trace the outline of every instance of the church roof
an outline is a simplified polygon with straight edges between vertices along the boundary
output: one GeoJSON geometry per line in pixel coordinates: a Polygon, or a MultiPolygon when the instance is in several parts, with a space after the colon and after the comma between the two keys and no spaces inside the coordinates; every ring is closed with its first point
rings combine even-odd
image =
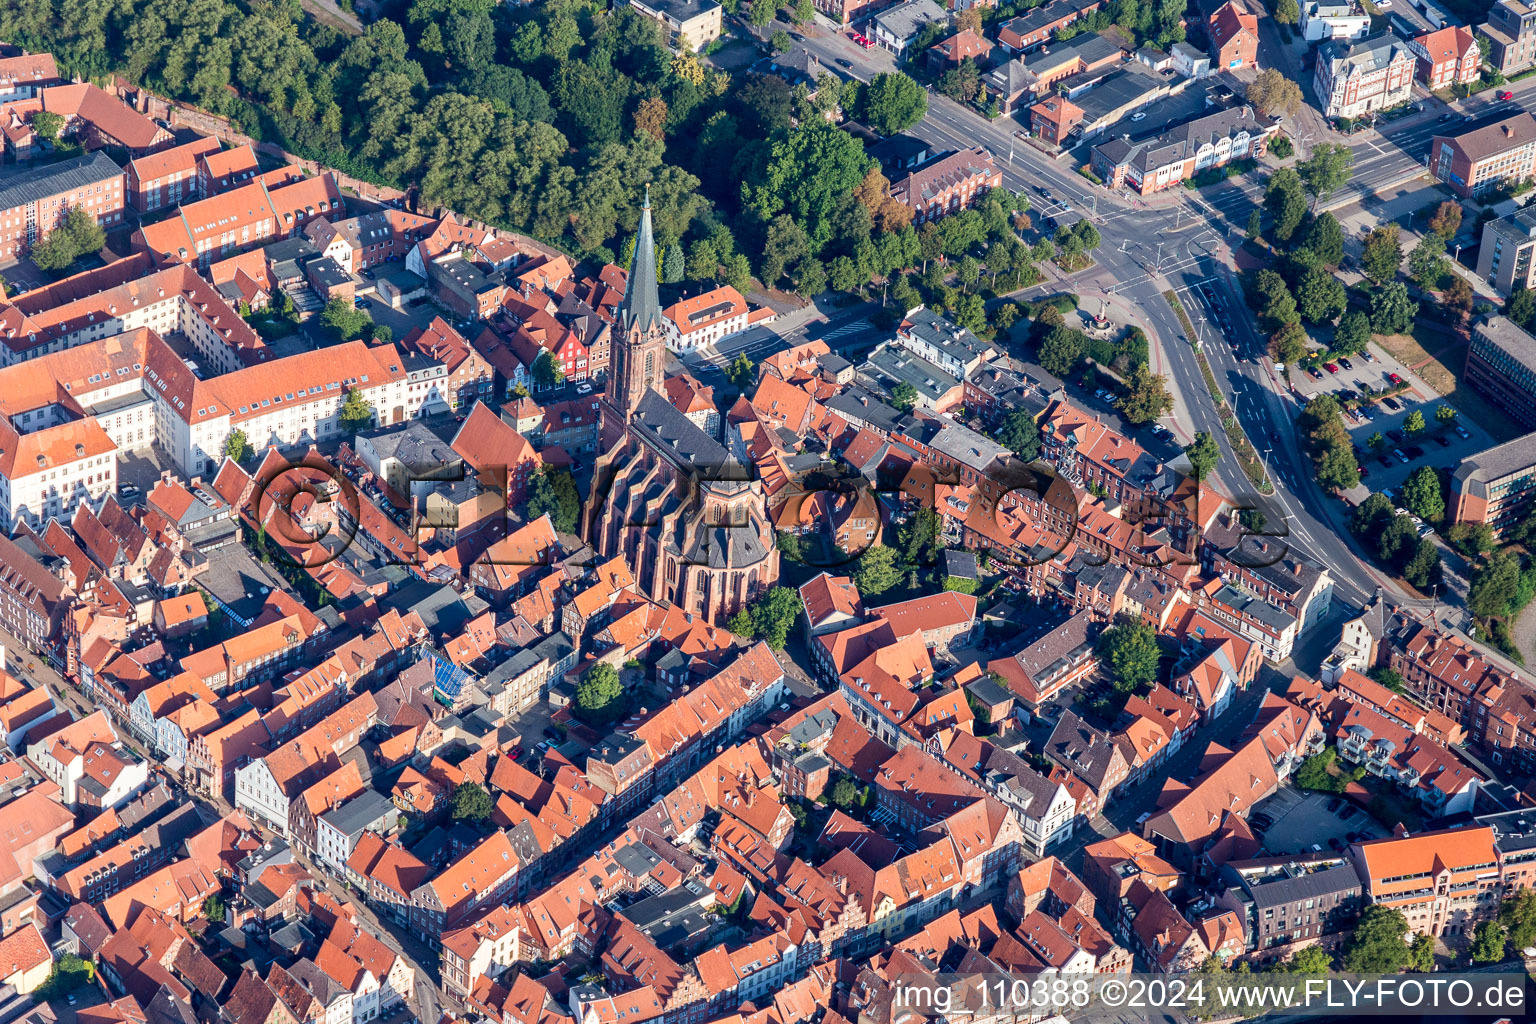
{"type": "Polygon", "coordinates": [[[622,325],[626,332],[637,328],[643,333],[661,325],[663,321],[657,287],[657,273],[649,191],[647,184],[638,228],[634,254],[627,280],[622,313],[622,325]]]}
{"type": "Polygon", "coordinates": [[[636,409],[632,424],[642,430],[647,441],[674,461],[686,467],[690,464],[703,474],[706,481],[719,478],[731,457],[725,448],[674,406],[663,394],[653,389],[646,392],[636,409]]]}

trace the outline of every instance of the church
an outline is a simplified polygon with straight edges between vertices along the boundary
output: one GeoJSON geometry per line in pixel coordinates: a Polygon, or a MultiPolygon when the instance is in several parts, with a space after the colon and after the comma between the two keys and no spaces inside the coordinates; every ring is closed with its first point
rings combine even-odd
{"type": "Polygon", "coordinates": [[[779,559],[761,485],[723,445],[673,406],[663,393],[667,332],[658,295],[655,247],[647,188],[612,351],[610,370],[600,409],[602,454],[595,465],[585,521],[585,538],[603,559],[623,554],[633,572],[638,590],[655,601],[666,601],[719,625],[778,581],[779,559]]]}

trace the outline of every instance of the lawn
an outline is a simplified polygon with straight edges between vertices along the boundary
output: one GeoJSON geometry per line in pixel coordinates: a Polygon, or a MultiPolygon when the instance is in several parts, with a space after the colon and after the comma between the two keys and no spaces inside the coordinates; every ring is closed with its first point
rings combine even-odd
{"type": "Polygon", "coordinates": [[[1458,336],[1441,331],[1423,321],[1415,323],[1414,335],[1377,335],[1374,340],[1394,357],[1411,368],[1432,389],[1481,426],[1500,443],[1527,433],[1505,414],[1487,402],[1471,388],[1461,385],[1461,375],[1465,367],[1466,343],[1458,336]]]}

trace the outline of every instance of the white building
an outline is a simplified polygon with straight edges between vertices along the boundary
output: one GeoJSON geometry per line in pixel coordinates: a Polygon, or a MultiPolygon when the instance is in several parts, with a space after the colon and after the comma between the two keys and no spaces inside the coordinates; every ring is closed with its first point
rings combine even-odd
{"type": "Polygon", "coordinates": [[[673,352],[688,353],[746,330],[748,326],[749,310],[746,301],[737,290],[727,284],[691,298],[685,299],[663,310],[668,332],[667,345],[673,352]]]}
{"type": "Polygon", "coordinates": [[[1316,92],[1326,117],[1351,119],[1407,103],[1411,97],[1417,60],[1405,43],[1390,32],[1352,42],[1325,41],[1318,49],[1314,82],[1316,92]]]}
{"type": "Polygon", "coordinates": [[[371,788],[318,818],[316,822],[316,857],[336,874],[344,874],[347,862],[364,832],[370,831],[385,834],[393,829],[399,819],[399,811],[388,797],[371,788]]]}
{"type": "Polygon", "coordinates": [[[71,807],[83,802],[104,808],[117,806],[139,791],[147,783],[148,765],[127,755],[105,711],[99,711],[39,738],[27,746],[26,755],[45,775],[60,787],[62,802],[71,807]],[[89,792],[90,800],[82,799],[89,792]]]}
{"type": "Polygon", "coordinates": [[[1300,18],[1298,27],[1305,39],[1310,43],[1332,40],[1351,42],[1364,38],[1369,32],[1371,16],[1355,3],[1329,0],[1314,0],[1301,3],[1300,18]]]}

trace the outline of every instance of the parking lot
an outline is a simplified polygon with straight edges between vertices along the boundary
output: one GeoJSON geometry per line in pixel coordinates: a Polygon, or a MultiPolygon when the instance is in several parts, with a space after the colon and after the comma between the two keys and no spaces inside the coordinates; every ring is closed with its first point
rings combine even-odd
{"type": "Polygon", "coordinates": [[[1273,855],[1341,852],[1348,844],[1361,838],[1376,838],[1385,834],[1370,815],[1342,797],[1285,787],[1273,796],[1257,805],[1249,816],[1249,821],[1259,835],[1266,851],[1273,855]],[[1266,821],[1273,823],[1263,827],[1266,821]]]}
{"type": "Polygon", "coordinates": [[[1383,399],[1355,413],[1345,413],[1345,421],[1361,468],[1362,484],[1373,492],[1395,489],[1415,469],[1423,465],[1454,468],[1465,458],[1495,444],[1493,438],[1469,417],[1460,414],[1448,425],[1436,421],[1437,410],[1448,403],[1411,370],[1373,342],[1366,354],[1333,363],[1335,370],[1320,369],[1317,376],[1295,367],[1290,370],[1290,381],[1304,402],[1327,392],[1342,398],[1361,396],[1367,387],[1378,392],[1406,382],[1407,389],[1394,397],[1383,399]],[[1404,425],[1415,410],[1422,415],[1427,428],[1417,437],[1408,436],[1404,425]],[[1387,443],[1379,452],[1371,447],[1369,441],[1379,431],[1387,443]]]}

